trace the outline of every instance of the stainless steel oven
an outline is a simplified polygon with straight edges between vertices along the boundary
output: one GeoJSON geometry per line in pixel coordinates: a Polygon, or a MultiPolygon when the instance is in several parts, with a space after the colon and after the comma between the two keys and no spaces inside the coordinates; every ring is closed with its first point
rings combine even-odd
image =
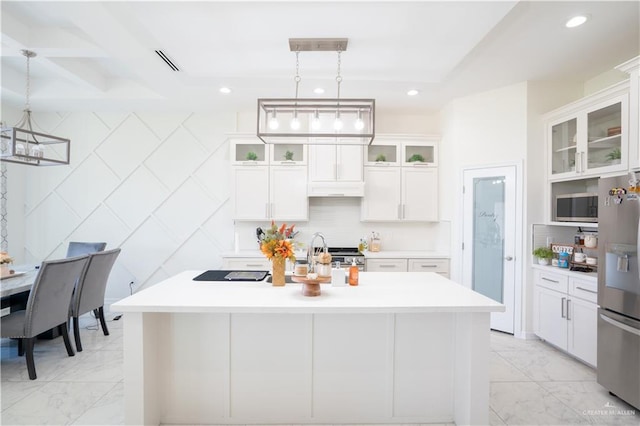
{"type": "Polygon", "coordinates": [[[356,264],[360,271],[364,271],[365,263],[365,259],[364,255],[359,252],[357,247],[329,247],[328,250],[332,257],[332,262],[335,266],[335,262],[340,262],[341,269],[347,268],[352,265],[352,261],[355,259],[356,264]]]}
{"type": "Polygon", "coordinates": [[[640,409],[640,272],[639,243],[640,199],[631,188],[636,186],[633,173],[631,179],[627,176],[600,179],[599,187],[598,264],[598,328],[597,381],[611,392],[635,407],[640,409]]]}

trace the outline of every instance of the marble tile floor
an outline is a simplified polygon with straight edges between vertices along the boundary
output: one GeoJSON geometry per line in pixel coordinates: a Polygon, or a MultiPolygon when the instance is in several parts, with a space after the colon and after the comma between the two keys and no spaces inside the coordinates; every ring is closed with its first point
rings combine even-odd
{"type": "MultiPolygon", "coordinates": [[[[17,342],[3,338],[0,344],[1,366],[1,410],[0,425],[120,425],[124,423],[123,402],[123,380],[122,321],[113,321],[113,316],[108,316],[110,336],[104,336],[96,327],[96,320],[86,315],[82,320],[82,340],[84,351],[68,358],[61,339],[37,341],[35,348],[35,359],[38,379],[32,382],[28,379],[24,357],[17,357],[17,342]]],[[[491,332],[491,346],[490,425],[640,425],[640,412],[611,395],[596,382],[595,370],[575,360],[543,342],[516,339],[506,334],[491,332]]]]}

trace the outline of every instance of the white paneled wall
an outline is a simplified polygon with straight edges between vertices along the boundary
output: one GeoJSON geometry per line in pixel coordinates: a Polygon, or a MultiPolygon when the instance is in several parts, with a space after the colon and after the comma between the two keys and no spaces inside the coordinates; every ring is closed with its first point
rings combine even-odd
{"type": "Polygon", "coordinates": [[[9,241],[14,250],[22,245],[11,242],[24,237],[24,252],[15,254],[23,263],[38,263],[45,259],[65,257],[68,241],[107,241],[107,248],[122,247],[122,252],[111,275],[106,294],[108,303],[130,294],[129,282],[133,281],[136,289],[156,282],[185,269],[209,269],[221,267],[221,253],[233,249],[233,222],[230,216],[229,199],[229,157],[225,134],[236,130],[235,113],[215,114],[100,113],[34,114],[40,129],[71,138],[71,165],[43,168],[9,167],[8,179],[24,180],[22,194],[9,194],[9,203],[24,203],[24,226],[16,214],[9,218],[9,241]]]}

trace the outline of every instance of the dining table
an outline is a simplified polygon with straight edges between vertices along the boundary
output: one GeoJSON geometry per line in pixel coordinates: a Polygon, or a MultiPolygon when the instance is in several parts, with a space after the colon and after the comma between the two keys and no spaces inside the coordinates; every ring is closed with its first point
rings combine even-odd
{"type": "Polygon", "coordinates": [[[13,268],[16,272],[11,275],[0,278],[0,299],[2,311],[2,316],[7,315],[13,311],[25,308],[29,293],[34,283],[37,276],[38,270],[34,265],[21,265],[13,268]]]}

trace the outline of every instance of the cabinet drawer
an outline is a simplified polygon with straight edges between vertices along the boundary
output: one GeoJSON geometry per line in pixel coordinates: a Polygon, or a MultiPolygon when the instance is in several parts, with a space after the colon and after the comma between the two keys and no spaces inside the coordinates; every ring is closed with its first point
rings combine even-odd
{"type": "Polygon", "coordinates": [[[583,280],[576,278],[571,277],[569,280],[569,294],[573,296],[593,303],[597,303],[597,282],[587,280],[583,280]]]}
{"type": "Polygon", "coordinates": [[[271,269],[271,265],[269,261],[265,258],[225,258],[224,261],[224,269],[233,270],[262,270],[267,271],[271,269]]]}
{"type": "Polygon", "coordinates": [[[536,271],[536,276],[535,283],[540,286],[553,290],[565,293],[568,293],[568,277],[564,275],[550,272],[542,271],[536,271]]]}
{"type": "Polygon", "coordinates": [[[407,272],[407,259],[367,259],[365,263],[366,263],[366,272],[407,272]]]}
{"type": "Polygon", "coordinates": [[[436,272],[440,273],[444,275],[448,275],[449,271],[449,259],[408,259],[408,272],[436,272]]]}

